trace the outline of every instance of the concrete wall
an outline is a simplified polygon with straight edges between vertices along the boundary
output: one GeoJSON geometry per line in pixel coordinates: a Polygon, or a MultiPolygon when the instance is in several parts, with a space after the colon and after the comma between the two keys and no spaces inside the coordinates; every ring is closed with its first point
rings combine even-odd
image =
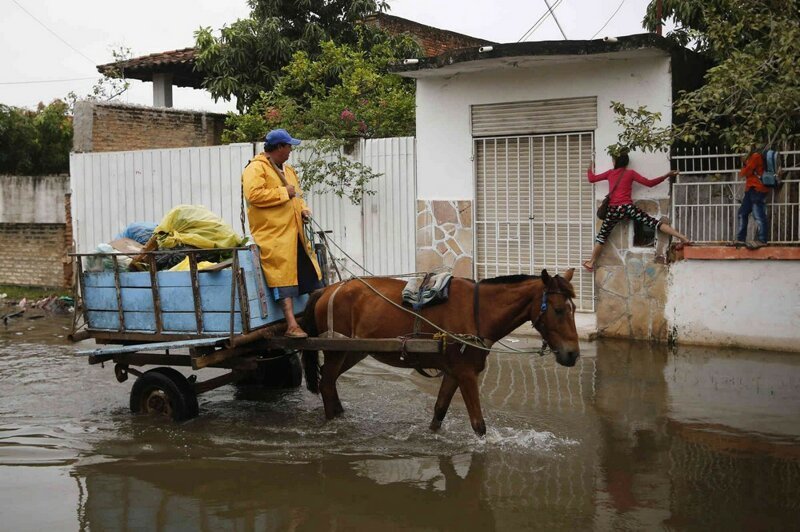
{"type": "Polygon", "coordinates": [[[74,118],[74,129],[73,152],[97,152],[220,145],[225,118],[222,114],[85,101],[76,103],[74,118]]]}
{"type": "Polygon", "coordinates": [[[67,226],[65,196],[69,191],[69,176],[0,176],[0,284],[58,287],[69,285],[69,265],[66,261],[66,254],[71,241],[71,234],[67,226]]]}
{"type": "Polygon", "coordinates": [[[65,219],[64,198],[69,191],[69,176],[0,176],[0,223],[64,223],[65,219]]]}
{"type": "Polygon", "coordinates": [[[790,260],[780,261],[758,260],[687,260],[671,265],[667,284],[665,313],[671,338],[680,343],[707,345],[722,345],[793,351],[798,349],[798,326],[800,322],[800,262],[790,260]]]}

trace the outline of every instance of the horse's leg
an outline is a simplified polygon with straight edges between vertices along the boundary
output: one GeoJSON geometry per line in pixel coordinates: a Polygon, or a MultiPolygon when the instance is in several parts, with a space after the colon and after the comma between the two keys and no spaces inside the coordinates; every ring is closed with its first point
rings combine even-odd
{"type": "Polygon", "coordinates": [[[343,412],[336,388],[336,381],[340,374],[340,370],[347,356],[347,352],[329,351],[324,352],[324,363],[321,371],[320,388],[320,392],[322,396],[325,411],[326,419],[332,419],[343,412]]]}
{"type": "Polygon", "coordinates": [[[479,391],[476,372],[464,372],[458,376],[458,384],[470,418],[470,422],[473,429],[479,436],[484,436],[486,432],[486,426],[482,415],[480,402],[479,391]]]}
{"type": "Polygon", "coordinates": [[[441,426],[442,422],[445,417],[454,394],[458,386],[458,382],[454,377],[447,373],[445,373],[443,378],[435,405],[433,418],[430,425],[430,430],[437,431],[441,426]]]}

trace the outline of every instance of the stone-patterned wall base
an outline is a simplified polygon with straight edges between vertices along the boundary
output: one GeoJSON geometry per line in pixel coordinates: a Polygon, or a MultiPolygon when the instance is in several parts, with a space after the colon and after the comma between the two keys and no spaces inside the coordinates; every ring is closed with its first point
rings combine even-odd
{"type": "Polygon", "coordinates": [[[597,294],[598,298],[596,308],[598,333],[603,336],[642,339],[660,342],[666,341],[668,332],[665,314],[666,285],[668,273],[668,266],[654,263],[652,254],[630,254],[624,266],[609,267],[601,268],[596,275],[597,294]]]}
{"type": "Polygon", "coordinates": [[[438,201],[417,200],[416,271],[432,271],[451,270],[454,276],[473,278],[473,227],[472,202],[468,200],[438,201]]]}
{"type": "MultiPolygon", "coordinates": [[[[668,265],[655,263],[656,249],[631,248],[633,225],[629,222],[621,222],[613,231],[604,248],[596,267],[595,281],[597,294],[596,307],[598,333],[602,336],[642,339],[659,342],[667,342],[668,332],[665,316],[666,286],[668,271],[668,265]]],[[[669,199],[636,201],[637,206],[655,218],[669,215],[669,199]]],[[[664,239],[670,238],[659,232],[657,238],[659,253],[664,247],[664,239]]]]}

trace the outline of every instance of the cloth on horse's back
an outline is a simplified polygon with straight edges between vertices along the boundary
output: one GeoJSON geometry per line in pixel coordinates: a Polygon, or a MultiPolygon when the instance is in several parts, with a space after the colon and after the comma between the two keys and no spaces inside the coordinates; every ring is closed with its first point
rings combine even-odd
{"type": "Polygon", "coordinates": [[[423,276],[414,277],[408,281],[402,292],[403,302],[411,306],[414,310],[418,310],[426,306],[430,306],[447,301],[449,294],[449,286],[452,279],[452,274],[448,272],[434,274],[428,273],[423,276]]]}

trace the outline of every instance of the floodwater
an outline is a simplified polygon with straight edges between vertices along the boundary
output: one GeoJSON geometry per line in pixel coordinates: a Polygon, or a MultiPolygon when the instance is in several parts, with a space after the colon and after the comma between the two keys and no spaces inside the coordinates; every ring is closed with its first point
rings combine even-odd
{"type": "MultiPolygon", "coordinates": [[[[369,362],[362,363],[340,379],[340,395],[347,414],[334,422],[324,422],[321,400],[302,388],[280,391],[239,391],[230,385],[200,396],[201,416],[182,425],[130,415],[127,398],[133,379],[117,384],[111,367],[90,366],[73,353],[94,343],[69,344],[65,337],[68,319],[16,320],[0,330],[0,523],[3,530],[531,530],[795,530],[800,524],[800,355],[683,347],[676,351],[643,343],[608,341],[585,344],[578,364],[569,370],[537,356],[493,354],[482,378],[481,395],[489,432],[484,440],[473,435],[459,393],[439,433],[427,430],[439,381],[369,362]]],[[[215,370],[203,370],[200,381],[215,370]]],[[[511,346],[525,347],[521,338],[511,346]]]]}

